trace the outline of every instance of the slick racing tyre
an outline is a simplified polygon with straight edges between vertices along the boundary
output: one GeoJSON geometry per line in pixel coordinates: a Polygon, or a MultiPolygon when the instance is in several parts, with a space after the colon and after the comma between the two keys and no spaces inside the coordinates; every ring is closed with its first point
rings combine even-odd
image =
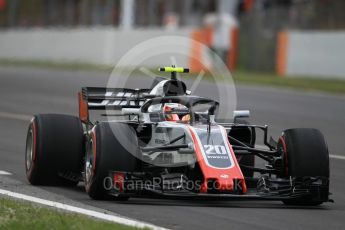
{"type": "Polygon", "coordinates": [[[39,115],[35,115],[29,126],[27,135],[25,160],[26,174],[29,182],[34,185],[60,185],[67,186],[76,185],[81,177],[81,173],[83,153],[83,128],[80,120],[76,117],[67,115],[51,114],[41,114],[39,115]]]}
{"type": "MultiPolygon", "coordinates": [[[[110,187],[106,184],[106,179],[109,175],[109,171],[114,171],[131,172],[136,171],[138,164],[139,147],[136,133],[134,129],[126,124],[122,123],[111,123],[103,122],[96,125],[91,132],[86,149],[85,164],[85,187],[86,191],[91,198],[99,200],[104,199],[126,200],[129,198],[123,195],[113,196],[108,195],[110,187]]],[[[109,181],[113,181],[111,177],[109,181]]]]}
{"type": "MultiPolygon", "coordinates": [[[[284,131],[282,136],[279,139],[277,149],[283,153],[283,166],[282,173],[287,177],[297,178],[314,177],[321,177],[326,179],[326,182],[318,192],[317,197],[324,197],[328,198],[329,188],[329,174],[330,170],[329,165],[329,157],[328,148],[324,138],[320,131],[315,129],[300,128],[298,129],[289,129],[284,131]]],[[[301,198],[282,201],[286,204],[293,205],[318,205],[323,202],[316,197],[310,196],[301,198]]]]}

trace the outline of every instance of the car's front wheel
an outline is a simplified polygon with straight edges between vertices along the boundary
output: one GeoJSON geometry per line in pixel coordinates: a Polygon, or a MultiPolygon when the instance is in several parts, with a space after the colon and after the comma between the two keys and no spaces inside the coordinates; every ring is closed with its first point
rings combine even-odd
{"type": "Polygon", "coordinates": [[[329,188],[329,157],[328,148],[324,138],[320,131],[315,129],[300,128],[298,129],[289,129],[284,131],[282,136],[279,139],[277,149],[282,153],[284,165],[283,163],[282,173],[285,177],[298,178],[320,178],[320,186],[308,196],[294,199],[283,200],[283,203],[290,205],[318,205],[328,200],[329,188]]]}
{"type": "Polygon", "coordinates": [[[118,200],[128,200],[127,196],[120,195],[116,197],[114,196],[109,196],[109,191],[112,185],[108,182],[112,182],[113,178],[108,178],[111,171],[132,172],[136,171],[138,164],[139,149],[137,137],[134,129],[126,124],[122,123],[113,123],[101,122],[92,129],[88,140],[85,158],[85,162],[84,166],[85,170],[85,189],[89,196],[94,199],[107,199],[112,198],[118,200]]]}

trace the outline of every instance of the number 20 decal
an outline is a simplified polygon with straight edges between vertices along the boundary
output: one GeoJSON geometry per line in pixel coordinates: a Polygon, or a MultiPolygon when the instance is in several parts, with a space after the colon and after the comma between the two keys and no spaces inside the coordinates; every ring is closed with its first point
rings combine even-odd
{"type": "Polygon", "coordinates": [[[225,147],[222,145],[204,145],[205,152],[207,155],[218,154],[223,155],[227,154],[225,147]]]}

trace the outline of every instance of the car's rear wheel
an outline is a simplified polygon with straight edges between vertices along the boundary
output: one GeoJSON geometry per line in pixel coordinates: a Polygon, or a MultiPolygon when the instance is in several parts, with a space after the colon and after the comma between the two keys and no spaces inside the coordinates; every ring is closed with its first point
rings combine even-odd
{"type": "Polygon", "coordinates": [[[305,197],[295,199],[291,199],[283,201],[285,204],[294,205],[318,205],[328,199],[329,187],[328,181],[329,179],[329,157],[328,148],[324,138],[320,131],[315,129],[299,128],[301,129],[293,129],[285,130],[279,139],[277,149],[283,153],[283,165],[282,174],[288,177],[298,178],[309,177],[321,177],[326,179],[326,184],[323,184],[320,190],[316,194],[305,197]]]}
{"type": "Polygon", "coordinates": [[[77,117],[67,115],[53,114],[42,114],[38,115],[35,115],[30,124],[28,130],[26,144],[25,164],[27,177],[28,181],[34,185],[59,185],[68,186],[75,185],[79,182],[82,165],[83,149],[83,130],[81,122],[77,117]]]}
{"type": "Polygon", "coordinates": [[[111,171],[132,172],[137,170],[138,164],[139,149],[137,136],[134,129],[126,124],[122,123],[109,123],[103,122],[96,125],[92,130],[88,141],[85,159],[85,189],[89,196],[94,199],[106,199],[127,200],[128,196],[123,195],[113,196],[108,195],[111,188],[107,183],[114,179],[107,180],[111,171]]]}

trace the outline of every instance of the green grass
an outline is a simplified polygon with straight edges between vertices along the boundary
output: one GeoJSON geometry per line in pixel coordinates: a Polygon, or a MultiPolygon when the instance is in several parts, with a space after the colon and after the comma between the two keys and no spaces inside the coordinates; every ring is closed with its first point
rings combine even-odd
{"type": "Polygon", "coordinates": [[[301,77],[285,77],[279,76],[275,74],[269,73],[255,73],[244,71],[238,71],[233,74],[234,81],[239,84],[254,85],[260,85],[281,87],[286,88],[290,88],[302,90],[321,91],[325,92],[341,94],[345,94],[345,80],[329,79],[322,79],[307,77],[299,76],[301,77]]]}
{"type": "MultiPolygon", "coordinates": [[[[236,84],[251,85],[256,85],[271,86],[285,88],[290,88],[299,90],[318,91],[331,93],[336,94],[345,94],[345,80],[329,79],[321,79],[303,76],[295,77],[282,77],[277,75],[273,73],[259,73],[246,71],[240,70],[242,71],[236,71],[233,73],[233,77],[236,84]]],[[[76,62],[68,63],[62,62],[36,61],[4,59],[0,59],[0,66],[23,66],[41,68],[46,68],[70,70],[75,70],[98,71],[104,72],[111,73],[114,67],[110,65],[99,65],[86,63],[76,62]]],[[[136,74],[142,74],[139,70],[136,74]]],[[[207,76],[205,78],[207,81],[207,76]]]]}
{"type": "Polygon", "coordinates": [[[24,229],[44,230],[47,229],[53,230],[58,229],[89,230],[109,229],[124,230],[131,230],[137,228],[134,228],[118,224],[102,221],[77,214],[73,214],[59,211],[51,208],[45,208],[34,205],[27,202],[17,201],[10,199],[0,198],[0,229],[4,230],[11,229],[19,230],[24,229]]]}

